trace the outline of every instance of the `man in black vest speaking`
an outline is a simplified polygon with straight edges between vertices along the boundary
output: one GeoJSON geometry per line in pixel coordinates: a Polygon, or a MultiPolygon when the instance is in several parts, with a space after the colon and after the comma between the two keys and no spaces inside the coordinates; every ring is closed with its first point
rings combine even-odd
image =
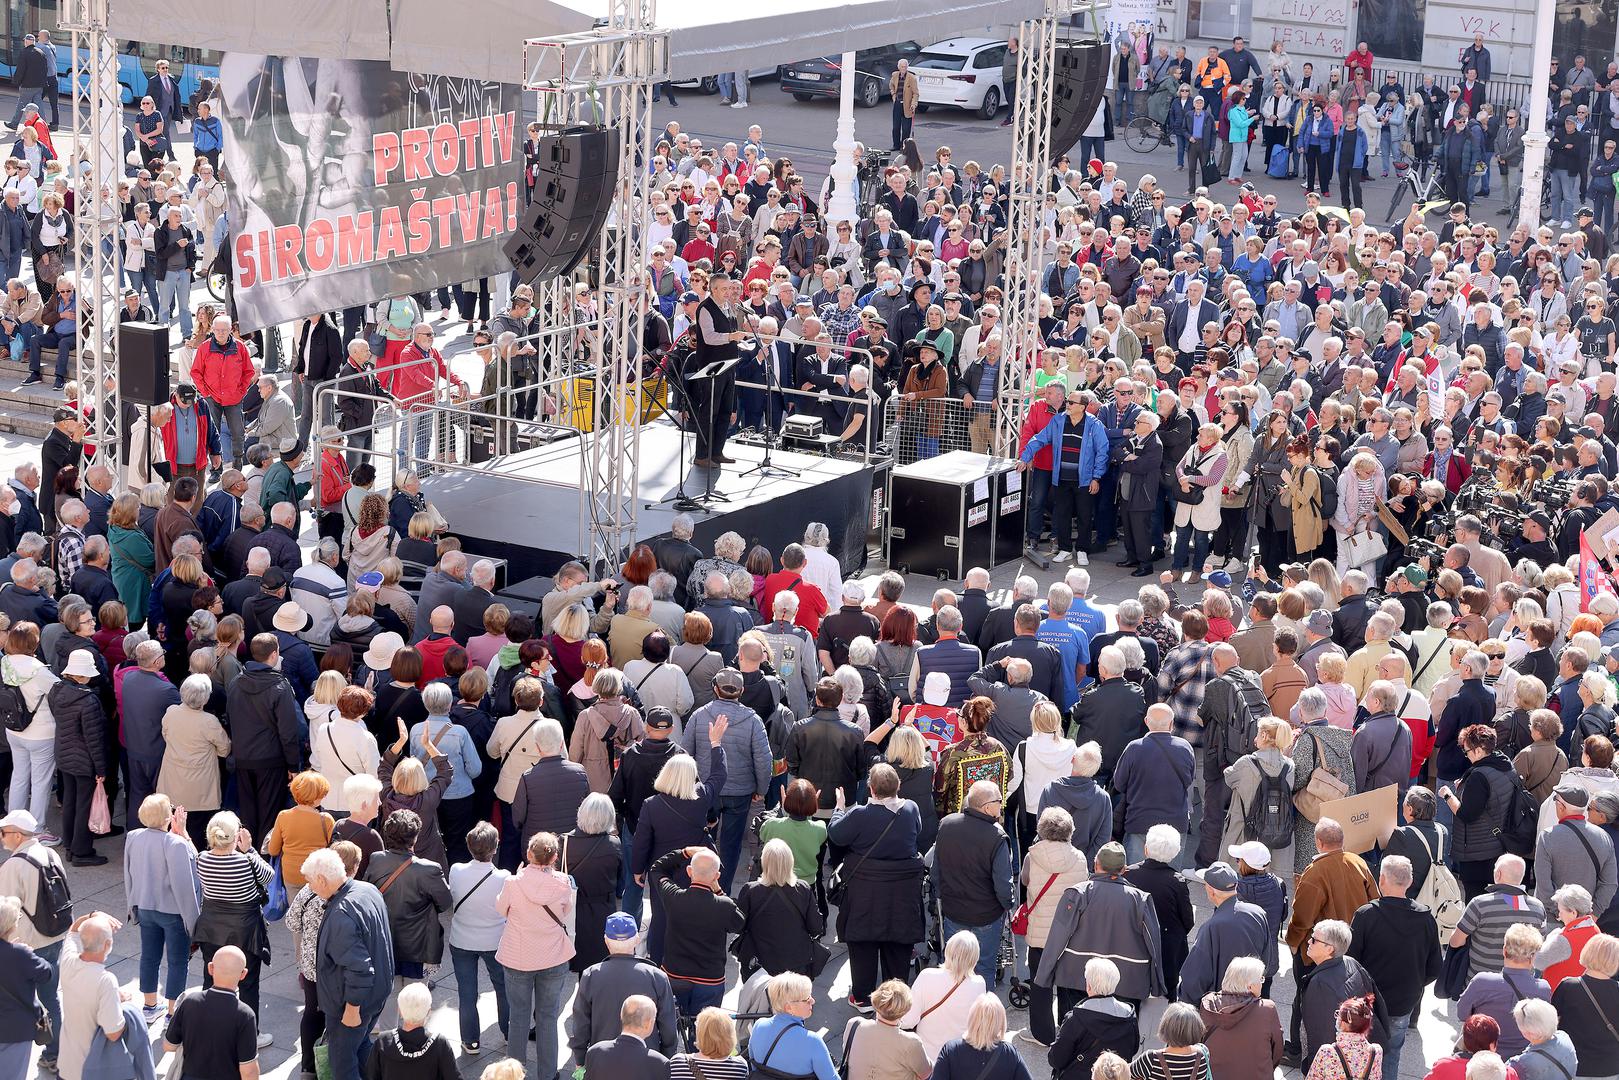
{"type": "MultiPolygon", "coordinates": [[[[715,362],[737,359],[738,342],[749,334],[738,329],[739,313],[735,305],[739,294],[739,282],[722,276],[711,279],[711,295],[699,306],[696,324],[696,346],[688,368],[688,376],[715,362]]],[[[693,383],[690,387],[692,429],[697,433],[697,455],[695,465],[702,468],[716,468],[736,460],[723,454],[723,448],[736,407],[736,379],[734,367],[716,379],[693,383]]]]}

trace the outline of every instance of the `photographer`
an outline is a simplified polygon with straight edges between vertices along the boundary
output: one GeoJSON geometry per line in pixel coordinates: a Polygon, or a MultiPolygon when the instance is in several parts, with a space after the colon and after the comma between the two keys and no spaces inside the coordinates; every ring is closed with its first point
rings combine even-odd
{"type": "Polygon", "coordinates": [[[1507,551],[1509,560],[1515,567],[1521,560],[1528,559],[1544,570],[1558,560],[1558,552],[1549,539],[1552,526],[1551,516],[1543,509],[1538,508],[1533,510],[1523,519],[1521,539],[1507,551]]]}

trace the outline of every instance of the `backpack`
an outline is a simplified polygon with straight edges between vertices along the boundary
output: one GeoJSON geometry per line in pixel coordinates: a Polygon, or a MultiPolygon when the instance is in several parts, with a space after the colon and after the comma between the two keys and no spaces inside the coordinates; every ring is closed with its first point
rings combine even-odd
{"type": "Polygon", "coordinates": [[[1244,814],[1244,831],[1246,836],[1259,842],[1272,849],[1285,848],[1293,842],[1296,820],[1291,787],[1285,766],[1274,775],[1267,772],[1256,759],[1254,763],[1259,773],[1259,785],[1244,814]]]}
{"type": "Polygon", "coordinates": [[[39,871],[32,909],[26,912],[36,931],[43,936],[56,937],[66,934],[73,922],[73,902],[64,870],[60,862],[48,859],[43,862],[38,862],[24,854],[23,859],[39,871]]]}
{"type": "Polygon", "coordinates": [[[1440,840],[1437,852],[1429,847],[1427,839],[1419,830],[1412,828],[1413,832],[1429,856],[1431,865],[1429,873],[1414,899],[1432,912],[1438,924],[1441,940],[1446,942],[1458,926],[1466,906],[1463,893],[1451,869],[1444,861],[1443,839],[1440,840]]]}
{"type": "Polygon", "coordinates": [[[1227,718],[1213,729],[1210,735],[1217,760],[1222,767],[1229,766],[1254,750],[1259,719],[1272,714],[1260,684],[1246,679],[1221,676],[1233,689],[1233,706],[1227,718]]]}
{"type": "Polygon", "coordinates": [[[22,687],[0,682],[0,721],[8,731],[21,732],[28,728],[33,720],[32,711],[28,708],[22,687]]]}
{"type": "Polygon", "coordinates": [[[1538,833],[1539,804],[1524,785],[1522,780],[1514,772],[1509,774],[1510,791],[1507,809],[1501,828],[1503,842],[1508,852],[1527,858],[1533,854],[1538,833]]]}
{"type": "Polygon", "coordinates": [[[1330,520],[1335,514],[1338,507],[1338,489],[1336,480],[1327,470],[1312,466],[1312,470],[1317,474],[1319,489],[1319,512],[1322,520],[1330,520]]]}

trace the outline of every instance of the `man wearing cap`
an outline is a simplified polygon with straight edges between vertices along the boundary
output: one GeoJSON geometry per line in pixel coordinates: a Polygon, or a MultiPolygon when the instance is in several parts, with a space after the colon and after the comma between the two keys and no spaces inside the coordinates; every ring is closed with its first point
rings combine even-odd
{"type": "Polygon", "coordinates": [[[621,1033],[620,1010],[632,995],[641,995],[657,1005],[656,1031],[645,1040],[648,1046],[670,1057],[680,1049],[676,1022],[677,1012],[668,975],[649,960],[635,956],[639,933],[634,916],[620,910],[607,917],[604,935],[608,956],[581,973],[570,1020],[569,1047],[580,1062],[591,1045],[616,1038],[621,1033]]]}
{"type": "Polygon", "coordinates": [[[819,224],[814,214],[805,214],[799,232],[793,236],[788,246],[785,259],[795,287],[803,289],[814,268],[815,260],[827,257],[829,249],[828,239],[819,232],[819,224]]]}
{"type": "Polygon", "coordinates": [[[56,523],[54,502],[56,476],[63,469],[70,466],[78,468],[82,462],[86,427],[84,418],[77,408],[59,407],[53,412],[53,423],[41,446],[41,489],[46,495],[39,503],[45,533],[54,533],[56,523]]]}
{"type": "MultiPolygon", "coordinates": [[[[736,374],[734,362],[725,373],[690,387],[690,415],[687,422],[696,430],[696,456],[694,463],[698,468],[716,469],[735,460],[723,454],[724,446],[736,408],[736,374]]],[[[688,374],[714,364],[738,359],[738,343],[751,334],[740,327],[738,310],[739,282],[718,275],[712,281],[710,296],[700,304],[696,316],[696,347],[687,367],[688,374]]]]}
{"type": "Polygon", "coordinates": [[[1064,1014],[1085,995],[1085,963],[1098,956],[1113,960],[1121,972],[1116,995],[1137,1004],[1165,993],[1159,921],[1150,896],[1122,879],[1126,866],[1124,846],[1112,841],[1101,848],[1094,860],[1094,871],[1089,880],[1065,891],[1053,919],[1034,981],[1042,987],[1057,987],[1058,1012],[1064,1014]]]}
{"type": "Polygon", "coordinates": [[[205,470],[212,466],[217,477],[221,459],[219,432],[209,413],[198,399],[197,389],[188,383],[180,383],[170,397],[171,413],[158,429],[162,440],[164,457],[168,463],[173,477],[189,476],[201,479],[205,470]]]}
{"type": "MultiPolygon", "coordinates": [[[[1191,870],[1182,874],[1186,879],[1203,885],[1213,911],[1202,924],[1181,969],[1178,1000],[1190,1003],[1201,1003],[1204,994],[1219,989],[1229,962],[1239,957],[1265,958],[1269,932],[1265,911],[1256,905],[1237,899],[1238,878],[1234,869],[1225,861],[1216,861],[1203,871],[1191,870]]],[[[1252,854],[1262,859],[1261,866],[1269,864],[1269,854],[1261,844],[1256,846],[1261,850],[1252,854]]],[[[1233,854],[1240,850],[1246,854],[1257,842],[1232,847],[1233,854]]]]}
{"type": "Polygon", "coordinates": [[[1613,843],[1605,831],[1587,821],[1586,812],[1592,794],[1586,787],[1573,783],[1561,783],[1552,792],[1556,823],[1541,830],[1536,840],[1534,866],[1535,896],[1546,906],[1548,913],[1554,912],[1553,894],[1565,886],[1579,885],[1591,896],[1592,912],[1605,913],[1616,892],[1616,861],[1613,843]]]}
{"type": "Polygon", "coordinates": [[[721,884],[728,893],[736,872],[751,806],[762,802],[772,776],[772,755],[763,722],[754,711],[738,702],[745,685],[741,672],[727,666],[713,677],[714,700],[693,712],[678,739],[681,748],[694,757],[702,780],[706,780],[713,771],[712,752],[709,730],[716,720],[724,718],[719,744],[725,750],[725,779],[719,797],[721,884]]]}
{"type": "Polygon", "coordinates": [[[1516,567],[1522,559],[1527,559],[1544,569],[1558,561],[1557,551],[1550,539],[1552,520],[1544,510],[1537,509],[1531,512],[1524,520],[1521,537],[1508,554],[1509,561],[1516,567]]]}
{"type": "MultiPolygon", "coordinates": [[[[34,991],[52,1019],[53,1040],[43,1048],[40,1061],[42,1071],[54,1071],[62,1027],[61,1002],[59,992],[63,946],[68,931],[56,934],[42,934],[37,923],[49,923],[49,913],[37,909],[44,872],[48,872],[71,887],[72,881],[66,876],[62,858],[52,847],[41,841],[45,831],[27,809],[15,809],[0,818],[0,843],[9,855],[0,866],[0,895],[18,897],[22,912],[10,939],[16,945],[25,946],[49,965],[48,977],[34,991]]],[[[52,843],[58,842],[56,837],[44,837],[52,843]]]]}

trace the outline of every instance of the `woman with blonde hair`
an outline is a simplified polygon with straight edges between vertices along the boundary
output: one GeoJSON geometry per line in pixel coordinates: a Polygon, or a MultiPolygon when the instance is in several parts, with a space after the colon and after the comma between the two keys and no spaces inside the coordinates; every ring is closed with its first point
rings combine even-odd
{"type": "Polygon", "coordinates": [[[1032,1080],[1032,1075],[1019,1054],[1006,1039],[1006,1012],[1004,1004],[992,993],[983,992],[972,1001],[966,1014],[963,1035],[947,1042],[939,1051],[934,1061],[934,1075],[942,1077],[971,1077],[986,1080],[1032,1080]]]}
{"type": "Polygon", "coordinates": [[[921,970],[912,986],[912,1004],[901,1023],[902,1027],[914,1031],[921,1040],[929,1060],[936,1062],[944,1046],[964,1031],[976,1000],[987,992],[984,978],[975,971],[979,960],[980,946],[977,938],[970,930],[961,930],[947,940],[941,965],[921,970]]]}
{"type": "MultiPolygon", "coordinates": [[[[730,1013],[719,1007],[708,1006],[698,1014],[695,1027],[695,1052],[689,1051],[676,1054],[669,1061],[670,1080],[746,1080],[750,1072],[748,1062],[737,1054],[737,1033],[735,1021],[730,1013]]],[[[482,1080],[526,1080],[524,1076],[492,1078],[486,1072],[482,1080]]]]}
{"type": "Polygon", "coordinates": [[[1347,660],[1341,653],[1324,652],[1316,658],[1317,687],[1325,696],[1327,704],[1327,720],[1333,726],[1346,731],[1352,730],[1358,705],[1353,689],[1346,684],[1347,660]]]}
{"type": "Polygon", "coordinates": [[[397,739],[381,756],[377,775],[383,786],[378,820],[385,824],[391,813],[400,810],[411,810],[421,818],[421,828],[414,846],[414,855],[437,864],[445,872],[450,865],[438,820],[438,809],[454,778],[455,772],[452,762],[436,745],[430,725],[424,723],[420,735],[421,750],[436,771],[430,782],[421,760],[406,753],[411,734],[404,720],[399,718],[397,739]]]}
{"type": "Polygon", "coordinates": [[[381,559],[376,569],[382,574],[382,583],[376,592],[377,602],[391,610],[407,628],[403,637],[410,638],[414,633],[417,609],[414,598],[401,584],[404,573],[403,563],[397,556],[381,559]]]}
{"type": "Polygon", "coordinates": [[[1340,574],[1332,562],[1324,558],[1315,558],[1309,563],[1307,569],[1308,580],[1319,587],[1323,597],[1322,610],[1336,611],[1342,591],[1340,574]]]}
{"type": "Polygon", "coordinates": [[[745,978],[758,966],[776,975],[788,970],[812,977],[817,976],[829,955],[819,939],[826,926],[811,883],[797,878],[793,851],[785,840],[778,838],[765,841],[759,856],[760,877],[742,886],[736,902],[745,922],[734,947],[745,978]]]}
{"type": "Polygon", "coordinates": [[[926,1080],[932,1070],[932,1063],[920,1038],[901,1027],[913,1004],[912,991],[902,980],[891,979],[879,985],[871,996],[873,1016],[869,1018],[854,1017],[850,1019],[842,1036],[843,1056],[849,1078],[880,1078],[884,1080],[926,1080]]]}
{"type": "Polygon", "coordinates": [[[195,887],[195,861],[197,853],[188,836],[186,810],[177,808],[164,794],[151,794],[144,799],[137,814],[142,827],[129,832],[125,842],[124,879],[127,901],[140,928],[141,948],[139,981],[147,1020],[154,1020],[163,1011],[157,1004],[159,965],[166,958],[169,966],[164,986],[167,1013],[173,1015],[176,1000],[184,990],[189,959],[190,933],[200,913],[195,887]]]}
{"type": "Polygon", "coordinates": [[[1062,733],[1064,719],[1059,709],[1048,700],[1040,700],[1031,711],[1032,734],[1015,748],[1012,754],[1012,777],[1006,793],[1009,799],[1021,789],[1022,795],[1017,823],[1017,834],[1022,852],[1028,850],[1036,834],[1037,814],[1030,812],[1030,808],[1038,808],[1047,789],[1051,784],[1070,775],[1077,744],[1062,733]]]}
{"type": "Polygon", "coordinates": [[[768,998],[773,1015],[755,1024],[750,1035],[747,1057],[757,1071],[768,1070],[773,1057],[779,1054],[778,1065],[787,1061],[798,1063],[803,1070],[798,1076],[834,1077],[837,1071],[823,1038],[807,1029],[807,1022],[815,1007],[814,986],[809,977],[795,972],[784,972],[771,977],[768,987],[768,998]]]}
{"type": "MultiPolygon", "coordinates": [[[[1294,740],[1293,729],[1286,719],[1267,717],[1259,721],[1253,751],[1242,756],[1224,770],[1225,782],[1231,794],[1220,841],[1223,850],[1247,841],[1260,839],[1248,829],[1248,819],[1255,800],[1261,796],[1267,782],[1279,779],[1288,792],[1301,785],[1295,783],[1293,762],[1289,756],[1294,740]]],[[[1273,864],[1285,866],[1292,865],[1292,832],[1282,844],[1267,844],[1271,851],[1273,864]]]]}

